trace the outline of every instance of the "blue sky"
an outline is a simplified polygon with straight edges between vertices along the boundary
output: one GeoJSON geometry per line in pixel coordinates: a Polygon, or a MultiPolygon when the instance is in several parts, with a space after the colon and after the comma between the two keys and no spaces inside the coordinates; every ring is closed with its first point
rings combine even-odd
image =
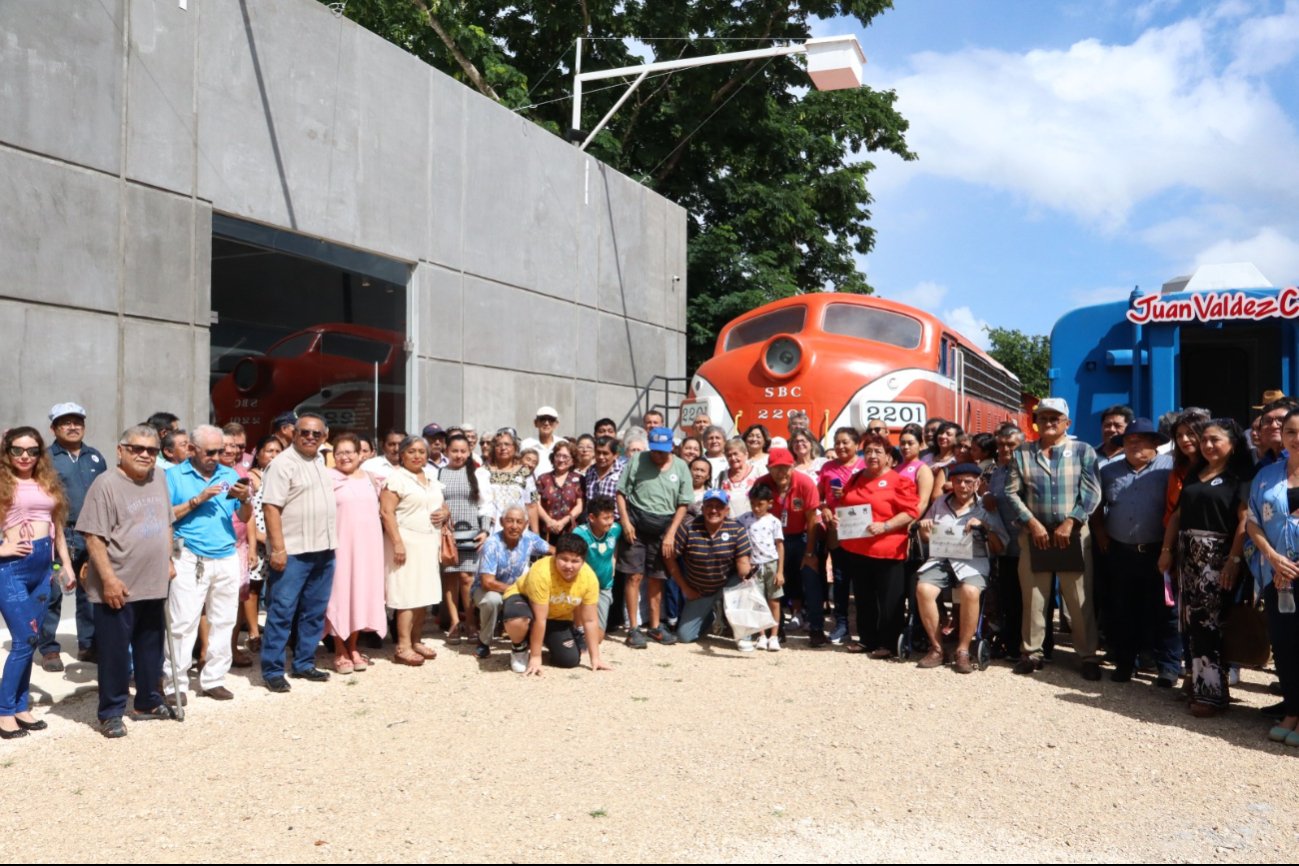
{"type": "Polygon", "coordinates": [[[867,56],[866,84],[898,91],[900,112],[912,123],[907,140],[920,159],[908,164],[889,155],[871,155],[878,169],[870,175],[877,249],[860,263],[879,293],[935,311],[973,338],[982,323],[1047,334],[1061,314],[1083,304],[1126,297],[1135,284],[1148,291],[1204,262],[1253,261],[1276,286],[1299,280],[1299,0],[1223,0],[1217,3],[1017,0],[899,0],[866,30],[848,19],[820,22],[817,35],[856,32],[867,56]]]}

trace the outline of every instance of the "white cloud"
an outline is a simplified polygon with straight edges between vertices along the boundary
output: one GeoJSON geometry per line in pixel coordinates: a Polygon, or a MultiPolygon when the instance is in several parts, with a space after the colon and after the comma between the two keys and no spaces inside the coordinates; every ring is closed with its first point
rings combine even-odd
{"type": "MultiPolygon", "coordinates": [[[[885,84],[898,90],[898,108],[911,124],[908,141],[920,160],[886,169],[885,184],[926,173],[1010,191],[1031,203],[1074,215],[1087,223],[1111,232],[1124,226],[1135,206],[1169,190],[1193,190],[1216,197],[1249,196],[1276,199],[1281,191],[1299,186],[1299,135],[1265,84],[1238,67],[1217,71],[1217,27],[1237,25],[1206,19],[1187,19],[1167,27],[1149,29],[1129,45],[1110,45],[1095,39],[1082,40],[1064,50],[1039,50],[1017,53],[971,48],[948,54],[924,53],[912,56],[910,72],[885,84]]],[[[1294,45],[1241,25],[1238,51],[1251,44],[1269,59],[1253,63],[1273,68],[1294,45]]]]}
{"type": "Polygon", "coordinates": [[[1251,262],[1275,285],[1292,285],[1299,281],[1299,243],[1274,227],[1264,227],[1252,236],[1238,240],[1221,240],[1202,250],[1195,258],[1195,264],[1251,262]]]}
{"type": "Polygon", "coordinates": [[[1232,66],[1233,71],[1242,74],[1261,74],[1286,65],[1299,54],[1299,0],[1287,0],[1284,11],[1274,15],[1255,18],[1242,22],[1236,40],[1235,54],[1237,58],[1232,66]]]}
{"type": "Polygon", "coordinates": [[[968,305],[946,310],[939,315],[941,319],[960,334],[964,336],[981,348],[986,349],[990,346],[989,335],[987,329],[991,325],[988,321],[976,316],[968,305]]]}
{"type": "Polygon", "coordinates": [[[948,291],[947,287],[932,281],[922,281],[910,290],[906,290],[890,295],[890,299],[928,311],[936,311],[941,304],[948,291]]]}

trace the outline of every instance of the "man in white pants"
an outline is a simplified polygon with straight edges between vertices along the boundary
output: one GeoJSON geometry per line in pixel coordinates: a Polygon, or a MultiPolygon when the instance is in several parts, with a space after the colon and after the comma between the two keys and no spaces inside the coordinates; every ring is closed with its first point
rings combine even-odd
{"type": "MultiPolygon", "coordinates": [[[[204,424],[191,431],[193,449],[190,459],[167,470],[166,479],[175,518],[173,559],[176,575],[172,583],[167,608],[170,621],[170,636],[177,664],[187,669],[205,605],[209,626],[207,657],[200,673],[200,693],[220,701],[234,698],[223,682],[232,662],[231,637],[236,617],[241,580],[232,515],[249,499],[249,484],[232,469],[218,463],[225,444],[221,429],[204,424]]],[[[170,657],[164,664],[164,685],[169,703],[185,703],[185,695],[173,695],[173,674],[170,657]]]]}

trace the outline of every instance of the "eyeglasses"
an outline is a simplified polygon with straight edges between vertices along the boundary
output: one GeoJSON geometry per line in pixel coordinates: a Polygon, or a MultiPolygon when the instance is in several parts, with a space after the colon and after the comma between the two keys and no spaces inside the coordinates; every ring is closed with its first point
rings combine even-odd
{"type": "Polygon", "coordinates": [[[11,445],[7,450],[10,457],[17,458],[24,456],[37,458],[41,455],[42,450],[39,446],[31,447],[26,447],[11,445]]]}
{"type": "Polygon", "coordinates": [[[61,427],[84,427],[85,423],[84,419],[76,418],[64,418],[56,421],[56,426],[61,427]]]}
{"type": "Polygon", "coordinates": [[[202,452],[208,457],[212,457],[217,456],[225,452],[225,448],[219,448],[217,449],[206,449],[202,452]]]}
{"type": "Polygon", "coordinates": [[[323,439],[325,435],[325,431],[319,430],[305,429],[297,431],[298,436],[305,439],[323,439]]]}
{"type": "Polygon", "coordinates": [[[1285,416],[1267,416],[1262,418],[1260,426],[1281,426],[1284,424],[1285,416]]]}
{"type": "Polygon", "coordinates": [[[124,448],[137,457],[146,453],[149,457],[155,457],[160,453],[160,448],[153,446],[149,446],[134,444],[124,444],[119,447],[124,448]]]}

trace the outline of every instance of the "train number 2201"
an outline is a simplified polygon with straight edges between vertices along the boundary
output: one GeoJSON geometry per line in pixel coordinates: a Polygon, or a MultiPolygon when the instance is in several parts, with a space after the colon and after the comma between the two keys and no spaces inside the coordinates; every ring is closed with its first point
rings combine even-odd
{"type": "Polygon", "coordinates": [[[902,425],[914,423],[923,425],[926,421],[926,408],[923,403],[885,402],[872,402],[864,404],[864,415],[867,420],[879,419],[891,425],[902,425]]]}
{"type": "Polygon", "coordinates": [[[757,420],[781,420],[786,418],[788,412],[799,411],[796,409],[774,408],[759,408],[757,411],[757,420]]]}

